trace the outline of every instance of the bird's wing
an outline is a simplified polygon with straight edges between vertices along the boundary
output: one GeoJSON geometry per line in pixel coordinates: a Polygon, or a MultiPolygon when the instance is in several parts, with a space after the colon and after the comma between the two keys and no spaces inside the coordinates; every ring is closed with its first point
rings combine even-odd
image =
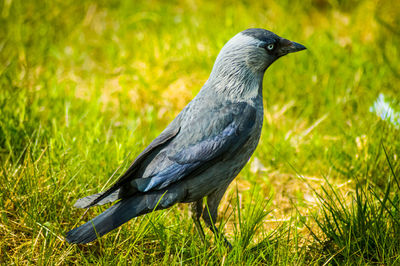
{"type": "Polygon", "coordinates": [[[238,103],[232,103],[222,108],[208,110],[196,120],[194,125],[189,130],[182,130],[174,141],[175,147],[170,150],[166,156],[172,162],[166,167],[146,178],[138,178],[131,181],[131,185],[135,187],[142,192],[161,189],[184,178],[192,173],[206,169],[216,162],[222,159],[224,155],[230,155],[248,139],[253,131],[256,118],[256,109],[248,104],[243,102],[238,103]]]}
{"type": "Polygon", "coordinates": [[[125,173],[108,189],[101,193],[97,194],[98,196],[94,198],[86,207],[90,207],[95,205],[105,198],[110,195],[119,188],[130,181],[134,175],[134,174],[140,167],[140,165],[152,152],[166,144],[170,141],[179,133],[180,129],[179,123],[177,121],[180,119],[175,119],[167,128],[146,147],[136,158],[125,173]]]}

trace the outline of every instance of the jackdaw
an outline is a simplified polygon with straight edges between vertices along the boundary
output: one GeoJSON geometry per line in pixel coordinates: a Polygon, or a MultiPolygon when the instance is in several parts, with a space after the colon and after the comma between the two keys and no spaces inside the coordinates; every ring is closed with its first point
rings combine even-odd
{"type": "MultiPolygon", "coordinates": [[[[203,242],[204,233],[200,223],[200,216],[215,235],[219,235],[215,224],[219,202],[231,182],[238,174],[248,161],[258,144],[263,122],[263,108],[262,87],[264,72],[278,58],[290,53],[306,49],[303,45],[290,41],[264,29],[252,28],[240,32],[227,42],[218,55],[209,78],[196,96],[161,133],[137,157],[126,172],[106,191],[79,199],[74,206],[78,208],[87,208],[116,201],[115,204],[93,219],[67,233],[66,240],[70,243],[88,243],[118,227],[133,218],[153,211],[167,208],[177,203],[190,203],[194,224],[203,242]],[[207,200],[203,207],[203,197],[207,200]]],[[[229,242],[224,238],[226,244],[230,246],[229,242]]]]}

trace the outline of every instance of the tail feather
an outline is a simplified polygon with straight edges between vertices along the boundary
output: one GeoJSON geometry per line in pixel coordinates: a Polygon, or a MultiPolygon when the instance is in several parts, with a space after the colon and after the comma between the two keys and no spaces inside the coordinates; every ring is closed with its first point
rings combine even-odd
{"type": "Polygon", "coordinates": [[[84,244],[91,242],[125,223],[133,218],[155,210],[168,208],[177,202],[182,200],[184,196],[183,192],[175,193],[170,193],[166,192],[165,194],[161,191],[157,191],[157,192],[142,194],[134,196],[130,198],[124,199],[118,202],[102,213],[93,219],[82,225],[70,231],[66,234],[66,239],[69,243],[84,244]]]}
{"type": "Polygon", "coordinates": [[[119,189],[115,191],[114,192],[95,204],[96,205],[92,205],[92,202],[98,198],[103,195],[103,193],[99,193],[87,196],[83,198],[78,199],[74,205],[74,207],[79,208],[88,208],[94,206],[102,205],[113,202],[119,199],[120,198],[119,195],[120,190],[119,189]]]}

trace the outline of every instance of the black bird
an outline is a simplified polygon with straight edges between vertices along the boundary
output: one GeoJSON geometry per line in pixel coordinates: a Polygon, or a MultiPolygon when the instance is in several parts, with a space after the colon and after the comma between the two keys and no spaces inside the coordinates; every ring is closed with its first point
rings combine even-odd
{"type": "MultiPolygon", "coordinates": [[[[156,139],[138,155],[127,171],[106,191],[79,199],[74,207],[87,208],[119,200],[117,203],[90,221],[68,232],[65,239],[71,243],[88,243],[116,228],[133,218],[155,210],[165,209],[179,202],[191,204],[193,220],[202,240],[204,240],[204,233],[200,223],[201,216],[207,225],[216,235],[217,231],[215,224],[219,202],[227,188],[248,161],[258,144],[262,127],[263,115],[262,83],[265,70],[281,56],[306,49],[303,45],[287,40],[267,30],[254,28],[242,31],[227,42],[218,55],[209,78],[198,94],[178,115],[156,139]],[[207,208],[203,207],[203,197],[207,198],[207,208]]],[[[225,239],[226,243],[230,246],[229,242],[225,239]]]]}

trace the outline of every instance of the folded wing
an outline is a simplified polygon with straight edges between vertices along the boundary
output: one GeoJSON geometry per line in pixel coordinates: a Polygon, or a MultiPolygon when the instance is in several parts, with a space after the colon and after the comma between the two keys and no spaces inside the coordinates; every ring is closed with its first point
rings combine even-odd
{"type": "Polygon", "coordinates": [[[171,163],[163,169],[146,178],[136,178],[130,184],[135,187],[141,192],[163,189],[171,184],[179,181],[195,172],[197,173],[209,167],[227,155],[234,153],[237,148],[244,144],[250,136],[254,126],[256,117],[256,109],[245,103],[236,103],[227,105],[217,110],[211,110],[198,118],[192,129],[188,130],[182,130],[179,135],[174,140],[174,145],[166,152],[166,156],[171,163]],[[197,136],[201,134],[201,137],[197,136]]]}
{"type": "Polygon", "coordinates": [[[218,108],[211,108],[202,112],[194,119],[195,123],[191,125],[186,124],[182,126],[176,119],[138,156],[126,172],[114,185],[104,192],[81,199],[82,204],[76,205],[83,208],[89,207],[106,202],[110,194],[114,195],[112,200],[119,199],[114,194],[121,189],[130,193],[134,191],[141,193],[165,188],[170,185],[194,174],[203,171],[225,157],[235,152],[237,148],[244,144],[251,135],[256,120],[256,109],[243,101],[238,103],[230,103],[218,108]],[[142,176],[145,168],[150,168],[149,175],[142,176]]]}

